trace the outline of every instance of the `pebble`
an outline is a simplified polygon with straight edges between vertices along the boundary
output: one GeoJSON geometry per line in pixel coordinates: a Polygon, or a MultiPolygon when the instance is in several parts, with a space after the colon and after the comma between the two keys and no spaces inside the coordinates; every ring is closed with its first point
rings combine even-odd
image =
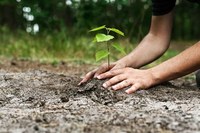
{"type": "Polygon", "coordinates": [[[22,100],[18,98],[14,98],[10,100],[10,103],[18,103],[22,101],[22,100]]]}
{"type": "Polygon", "coordinates": [[[8,98],[11,98],[15,96],[16,95],[9,94],[5,96],[8,98]]]}

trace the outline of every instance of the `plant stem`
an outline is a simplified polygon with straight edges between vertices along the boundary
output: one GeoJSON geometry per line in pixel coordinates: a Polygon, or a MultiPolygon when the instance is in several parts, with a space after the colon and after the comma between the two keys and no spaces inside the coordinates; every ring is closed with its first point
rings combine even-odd
{"type": "MultiPolygon", "coordinates": [[[[111,54],[108,54],[108,69],[110,66],[110,55],[111,54]]],[[[110,49],[108,42],[106,43],[107,45],[107,49],[108,53],[109,53],[110,53],[110,49]]]]}
{"type": "MultiPolygon", "coordinates": [[[[106,42],[107,46],[107,52],[109,53],[108,56],[108,60],[107,58],[108,62],[108,70],[110,66],[110,49],[108,41],[106,42]]],[[[107,35],[109,35],[110,30],[106,28],[107,32],[107,35]]]]}

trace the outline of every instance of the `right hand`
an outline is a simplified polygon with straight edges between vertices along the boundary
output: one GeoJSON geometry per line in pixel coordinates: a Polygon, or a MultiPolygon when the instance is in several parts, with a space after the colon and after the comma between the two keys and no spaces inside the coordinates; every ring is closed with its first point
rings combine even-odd
{"type": "Polygon", "coordinates": [[[123,63],[115,62],[116,63],[111,63],[109,67],[108,68],[108,64],[106,63],[102,65],[98,68],[91,71],[86,74],[78,85],[80,85],[84,83],[93,78],[95,78],[99,75],[104,73],[108,71],[118,69],[124,68],[127,66],[123,63]]]}

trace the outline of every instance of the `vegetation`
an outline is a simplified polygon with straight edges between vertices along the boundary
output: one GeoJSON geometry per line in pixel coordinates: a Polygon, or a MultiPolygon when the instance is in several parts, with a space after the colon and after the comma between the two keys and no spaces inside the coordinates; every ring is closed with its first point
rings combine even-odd
{"type": "MultiPolygon", "coordinates": [[[[28,32],[35,35],[38,31],[43,32],[62,31],[64,27],[68,33],[76,35],[80,35],[84,34],[87,30],[102,24],[108,25],[112,27],[117,27],[123,30],[129,40],[140,40],[148,32],[151,16],[151,0],[50,0],[0,0],[0,26],[4,25],[5,26],[9,27],[12,31],[20,29],[28,32]]],[[[176,14],[174,26],[173,37],[175,39],[183,39],[188,40],[199,39],[200,31],[200,18],[200,9],[198,4],[191,3],[186,0],[179,0],[177,4],[175,14],[176,14]]]]}
{"type": "MultiPolygon", "coordinates": [[[[45,61],[57,64],[60,61],[71,61],[81,63],[89,63],[96,64],[94,59],[95,53],[101,49],[106,48],[102,45],[98,45],[98,48],[92,40],[92,38],[83,36],[71,38],[64,29],[63,32],[58,32],[46,33],[41,34],[37,35],[30,35],[23,31],[11,32],[6,28],[1,28],[0,33],[2,33],[0,37],[1,42],[0,43],[0,57],[5,58],[25,59],[45,61]]],[[[122,44],[123,44],[123,47],[128,54],[131,51],[137,46],[137,42],[131,43],[125,39],[121,40],[116,40],[122,44]]],[[[180,51],[169,49],[160,59],[150,65],[151,66],[159,63],[177,54],[180,51]]],[[[118,59],[124,55],[122,52],[112,51],[114,56],[112,56],[112,61],[118,59]]],[[[180,42],[176,42],[177,46],[182,47],[183,42],[179,43],[180,42]]],[[[194,42],[189,42],[190,45],[194,42]]],[[[188,45],[188,42],[185,44],[188,45]]]]}
{"type": "Polygon", "coordinates": [[[110,35],[110,32],[114,32],[118,34],[119,35],[124,36],[124,33],[121,31],[115,28],[107,28],[104,24],[103,26],[95,28],[89,31],[91,32],[98,31],[104,29],[106,30],[106,34],[100,33],[96,34],[93,42],[99,42],[97,43],[106,42],[107,48],[107,50],[103,49],[105,50],[101,50],[96,53],[95,58],[96,56],[96,61],[98,61],[102,59],[107,57],[108,67],[110,66],[110,53],[111,55],[110,49],[110,45],[114,47],[116,50],[122,53],[125,53],[124,49],[117,43],[113,43],[112,45],[109,43],[113,38],[114,40],[114,36],[110,35]]]}
{"type": "MultiPolygon", "coordinates": [[[[106,49],[100,45],[96,46],[94,42],[92,42],[92,35],[90,34],[85,35],[86,31],[103,23],[112,27],[117,27],[123,30],[126,35],[126,37],[122,39],[117,36],[113,43],[120,42],[127,53],[129,53],[144,36],[148,32],[151,18],[151,1],[145,0],[140,1],[138,0],[86,0],[41,0],[0,0],[0,57],[19,58],[26,58],[36,60],[52,60],[53,62],[61,60],[86,60],[89,62],[94,62],[93,58],[96,52],[102,49],[106,49]]],[[[174,25],[174,30],[172,36],[174,40],[185,40],[189,41],[194,40],[199,40],[200,30],[200,18],[200,13],[199,15],[200,9],[198,4],[190,4],[185,0],[179,2],[176,8],[176,15],[174,25]]],[[[178,52],[169,50],[157,63],[177,54],[178,52]]],[[[111,59],[116,60],[124,54],[113,51],[115,56],[111,59]]]]}

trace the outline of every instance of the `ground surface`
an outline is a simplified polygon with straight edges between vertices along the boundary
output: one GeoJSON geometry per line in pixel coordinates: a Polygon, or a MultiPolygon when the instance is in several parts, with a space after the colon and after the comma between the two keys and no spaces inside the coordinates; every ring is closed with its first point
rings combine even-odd
{"type": "Polygon", "coordinates": [[[85,67],[75,67],[62,63],[57,66],[53,66],[45,64],[33,63],[25,61],[13,61],[2,63],[0,73],[0,132],[52,132],[70,132],[75,133],[79,132],[92,133],[100,133],[104,132],[115,133],[154,133],[158,132],[165,133],[179,133],[200,132],[200,90],[195,87],[192,79],[180,79],[154,87],[148,90],[142,90],[130,95],[125,94],[124,91],[120,91],[116,92],[111,90],[107,90],[101,87],[103,81],[97,81],[93,80],[87,84],[79,87],[77,84],[80,80],[80,74],[88,70],[88,66],[82,65],[85,67]]]}

